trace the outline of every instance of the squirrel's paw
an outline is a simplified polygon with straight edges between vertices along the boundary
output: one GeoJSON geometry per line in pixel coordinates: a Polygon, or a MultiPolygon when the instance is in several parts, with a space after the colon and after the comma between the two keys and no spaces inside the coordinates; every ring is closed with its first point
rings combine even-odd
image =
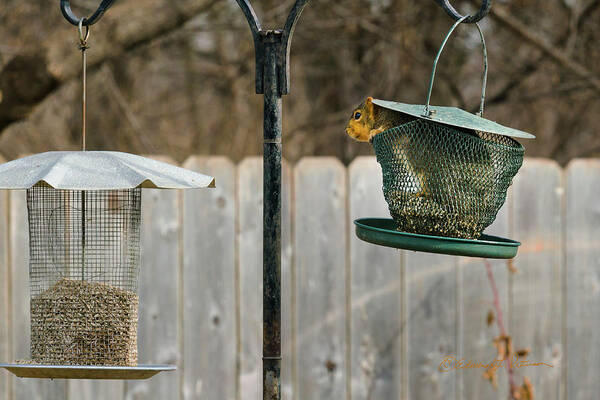
{"type": "Polygon", "coordinates": [[[383,128],[376,128],[378,129],[374,129],[370,130],[369,136],[369,140],[372,140],[377,134],[381,133],[386,130],[383,128]]]}

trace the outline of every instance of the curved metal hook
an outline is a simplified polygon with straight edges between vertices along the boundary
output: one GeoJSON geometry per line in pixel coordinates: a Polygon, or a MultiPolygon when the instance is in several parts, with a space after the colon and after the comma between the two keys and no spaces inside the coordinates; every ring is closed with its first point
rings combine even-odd
{"type": "MultiPolygon", "coordinates": [[[[83,22],[83,26],[89,27],[99,21],[104,14],[113,4],[115,0],[103,0],[100,5],[96,11],[91,17],[87,18],[83,18],[83,22]]],[[[63,15],[72,25],[77,26],[79,25],[79,22],[82,18],[77,17],[71,9],[70,0],[61,0],[60,7],[63,15]]]]}
{"type": "Polygon", "coordinates": [[[254,38],[262,28],[259,20],[252,6],[249,2],[249,0],[236,0],[238,4],[242,10],[250,26],[254,38]]]}
{"type": "Polygon", "coordinates": [[[285,41],[289,44],[293,35],[296,26],[303,11],[309,0],[297,0],[290,12],[286,21],[283,33],[285,41]]]}
{"type": "Polygon", "coordinates": [[[290,61],[291,43],[294,32],[301,15],[309,0],[297,0],[294,5],[289,14],[284,28],[282,40],[285,48],[285,72],[282,77],[282,94],[288,94],[290,90],[290,61]]]}
{"type": "MultiPolygon", "coordinates": [[[[478,22],[488,15],[490,11],[492,4],[492,0],[483,0],[481,7],[477,13],[473,15],[470,15],[462,22],[467,23],[474,23],[478,22]]],[[[459,13],[450,3],[449,0],[435,0],[446,12],[449,15],[456,21],[461,20],[464,16],[459,13]]]]}
{"type": "Polygon", "coordinates": [[[283,95],[289,93],[289,63],[291,44],[291,39],[302,12],[305,7],[310,0],[297,0],[293,6],[287,19],[283,30],[263,30],[260,22],[249,0],[236,0],[243,12],[249,24],[255,44],[256,62],[256,92],[260,94],[264,93],[264,71],[265,55],[267,51],[274,51],[276,56],[279,93],[283,95]]]}

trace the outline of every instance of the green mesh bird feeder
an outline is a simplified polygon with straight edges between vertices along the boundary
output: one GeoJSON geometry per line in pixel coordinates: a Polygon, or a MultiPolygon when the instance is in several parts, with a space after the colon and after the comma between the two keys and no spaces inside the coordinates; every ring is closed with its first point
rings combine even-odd
{"type": "Polygon", "coordinates": [[[507,191],[523,162],[524,148],[515,138],[528,139],[535,137],[531,134],[507,127],[483,118],[483,113],[487,80],[487,51],[481,27],[477,24],[482,43],[484,58],[483,86],[479,113],[475,114],[453,107],[429,106],[438,60],[451,34],[468,17],[463,17],[452,26],[435,59],[425,106],[379,100],[373,100],[376,105],[408,116],[408,122],[385,131],[375,136],[372,143],[383,174],[383,191],[392,219],[362,219],[355,221],[357,236],[363,240],[381,245],[412,250],[457,255],[496,258],[511,258],[515,256],[520,243],[482,234],[483,230],[492,224],[505,201],[507,191]]]}

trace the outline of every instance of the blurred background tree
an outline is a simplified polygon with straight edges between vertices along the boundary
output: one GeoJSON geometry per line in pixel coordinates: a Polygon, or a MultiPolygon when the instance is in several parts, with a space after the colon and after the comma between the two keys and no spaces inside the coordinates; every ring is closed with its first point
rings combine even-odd
{"type": "MultiPolygon", "coordinates": [[[[91,27],[89,59],[88,106],[88,150],[117,150],[145,154],[166,154],[181,162],[191,154],[226,155],[234,160],[262,153],[262,97],[254,94],[254,50],[247,24],[234,0],[118,0],[99,24],[91,27]]],[[[412,103],[424,103],[433,58],[452,21],[433,0],[312,0],[298,26],[292,49],[292,92],[284,101],[284,156],[291,162],[308,155],[333,155],[348,163],[358,155],[372,154],[371,147],[346,138],[343,129],[354,107],[367,96],[412,103]]],[[[528,156],[551,157],[564,164],[574,157],[600,156],[600,0],[495,0],[492,14],[481,23],[489,46],[490,70],[486,118],[536,134],[539,139],[524,142],[528,156]]],[[[80,148],[80,61],[76,31],[60,14],[59,1],[0,0],[0,154],[9,160],[22,154],[56,150],[72,150],[80,148]]],[[[476,28],[462,26],[442,57],[432,103],[455,106],[476,111],[481,83],[482,60],[476,28]]],[[[293,0],[257,0],[253,1],[267,28],[281,28],[293,0]]],[[[90,15],[100,0],[72,0],[73,8],[80,15],[90,15]]],[[[476,2],[455,0],[455,6],[463,12],[475,11],[476,2]]]]}

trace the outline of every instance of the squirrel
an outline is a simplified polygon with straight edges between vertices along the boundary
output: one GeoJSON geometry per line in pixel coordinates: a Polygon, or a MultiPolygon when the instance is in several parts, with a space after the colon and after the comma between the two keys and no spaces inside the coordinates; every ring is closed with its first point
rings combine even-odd
{"type": "Polygon", "coordinates": [[[373,97],[368,97],[365,101],[354,110],[348,123],[346,129],[346,134],[356,140],[362,142],[371,142],[374,136],[389,129],[409,122],[415,119],[415,118],[402,113],[378,106],[373,103],[373,97]]]}
{"type": "MultiPolygon", "coordinates": [[[[372,97],[369,97],[354,110],[346,127],[346,134],[357,141],[364,142],[371,142],[375,136],[389,129],[415,120],[416,118],[406,114],[375,105],[372,97]]],[[[403,150],[396,154],[398,164],[403,166],[405,171],[412,176],[414,181],[419,183],[418,187],[414,188],[416,197],[425,196],[429,192],[427,174],[423,167],[423,163],[418,161],[414,152],[410,150],[410,146],[399,146],[398,148],[403,150]]],[[[403,136],[400,140],[409,141],[409,137],[403,136]]]]}

